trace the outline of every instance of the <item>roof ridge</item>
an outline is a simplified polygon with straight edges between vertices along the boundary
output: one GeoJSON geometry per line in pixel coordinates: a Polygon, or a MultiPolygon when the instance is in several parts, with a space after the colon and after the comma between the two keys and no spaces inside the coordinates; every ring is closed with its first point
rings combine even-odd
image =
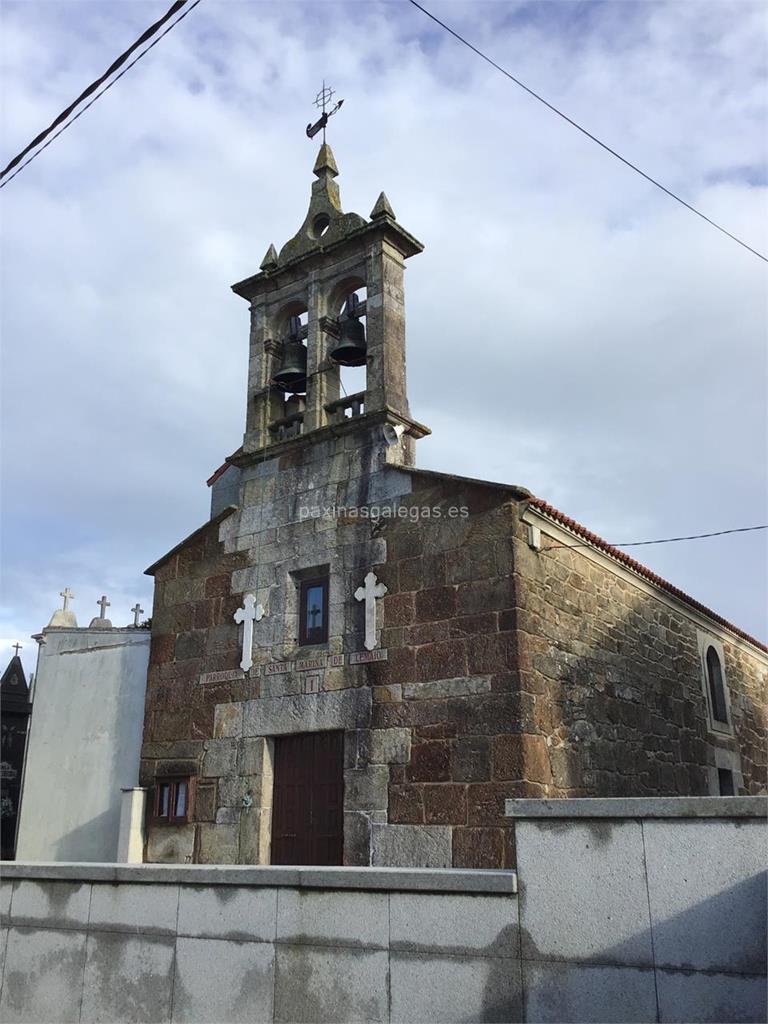
{"type": "Polygon", "coordinates": [[[687,604],[693,607],[762,651],[768,654],[768,646],[662,577],[639,561],[605,540],[550,504],[544,498],[532,497],[528,503],[542,511],[547,515],[586,539],[591,544],[607,553],[655,585],[687,604]]]}

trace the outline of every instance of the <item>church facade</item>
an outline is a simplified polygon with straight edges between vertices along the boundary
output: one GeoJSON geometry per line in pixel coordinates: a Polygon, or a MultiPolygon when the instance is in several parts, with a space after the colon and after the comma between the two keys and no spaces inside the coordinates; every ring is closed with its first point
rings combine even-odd
{"type": "Polygon", "coordinates": [[[156,582],[141,761],[141,785],[148,789],[145,859],[152,862],[324,864],[483,867],[513,866],[515,852],[503,801],[512,797],[699,795],[766,792],[767,648],[521,487],[416,469],[414,446],[429,430],[410,415],[405,376],[404,261],[422,251],[421,243],[400,225],[382,192],[368,219],[342,211],[333,154],[324,142],[316,162],[309,210],[302,226],[279,253],[271,245],[257,274],[233,286],[252,313],[244,443],[211,478],[212,519],[147,570],[156,582]],[[350,395],[341,393],[345,366],[365,367],[365,388],[350,395]]]}

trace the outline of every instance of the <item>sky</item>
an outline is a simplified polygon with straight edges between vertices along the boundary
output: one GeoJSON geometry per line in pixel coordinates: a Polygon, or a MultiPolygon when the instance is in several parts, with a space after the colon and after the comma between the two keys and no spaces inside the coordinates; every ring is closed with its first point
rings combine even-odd
{"type": "MultiPolygon", "coordinates": [[[[2,216],[2,595],[0,599],[0,663],[18,638],[27,671],[34,669],[35,642],[69,585],[79,625],[87,625],[103,592],[114,625],[127,625],[136,600],[150,614],[153,582],[142,571],[207,519],[207,476],[241,443],[245,416],[249,310],[229,285],[256,272],[271,241],[279,249],[305,218],[317,144],[303,133],[324,78],[346,102],[329,127],[344,208],[367,216],[383,188],[401,224],[426,244],[406,274],[408,373],[412,414],[434,430],[417,448],[421,467],[524,485],[613,543],[758,525],[766,522],[766,265],[634,174],[467,50],[409,3],[203,2],[0,193],[2,216]]],[[[763,5],[742,2],[430,3],[434,13],[601,139],[757,249],[766,252],[766,29],[763,5]]],[[[4,165],[169,6],[165,2],[5,1],[1,7],[4,165]]],[[[766,532],[629,550],[657,572],[758,638],[766,639],[766,532]]]]}

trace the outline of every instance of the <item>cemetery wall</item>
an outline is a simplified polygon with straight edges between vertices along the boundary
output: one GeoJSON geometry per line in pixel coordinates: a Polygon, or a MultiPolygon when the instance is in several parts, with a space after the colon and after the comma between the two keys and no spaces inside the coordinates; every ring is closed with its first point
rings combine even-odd
{"type": "Polygon", "coordinates": [[[17,859],[48,861],[111,861],[116,859],[121,805],[121,789],[137,785],[150,637],[149,630],[137,628],[77,629],[50,627],[41,636],[23,780],[23,794],[16,853],[17,859]]]}
{"type": "Polygon", "coordinates": [[[763,1021],[765,1017],[765,799],[715,798],[701,800],[509,801],[518,849],[518,872],[397,869],[7,864],[3,871],[0,947],[4,954],[0,1011],[4,1020],[49,1021],[149,1020],[160,1022],[372,1021],[377,1022],[532,1021],[763,1021]]]}

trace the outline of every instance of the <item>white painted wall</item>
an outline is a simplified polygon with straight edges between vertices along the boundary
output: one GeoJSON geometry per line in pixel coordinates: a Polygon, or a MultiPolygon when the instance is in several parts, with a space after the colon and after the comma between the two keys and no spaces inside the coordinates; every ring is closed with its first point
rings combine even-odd
{"type": "Polygon", "coordinates": [[[122,789],[137,786],[150,636],[149,631],[131,628],[98,630],[53,628],[44,630],[38,656],[35,695],[24,774],[22,807],[17,846],[17,859],[36,861],[113,861],[117,859],[122,789]]]}

